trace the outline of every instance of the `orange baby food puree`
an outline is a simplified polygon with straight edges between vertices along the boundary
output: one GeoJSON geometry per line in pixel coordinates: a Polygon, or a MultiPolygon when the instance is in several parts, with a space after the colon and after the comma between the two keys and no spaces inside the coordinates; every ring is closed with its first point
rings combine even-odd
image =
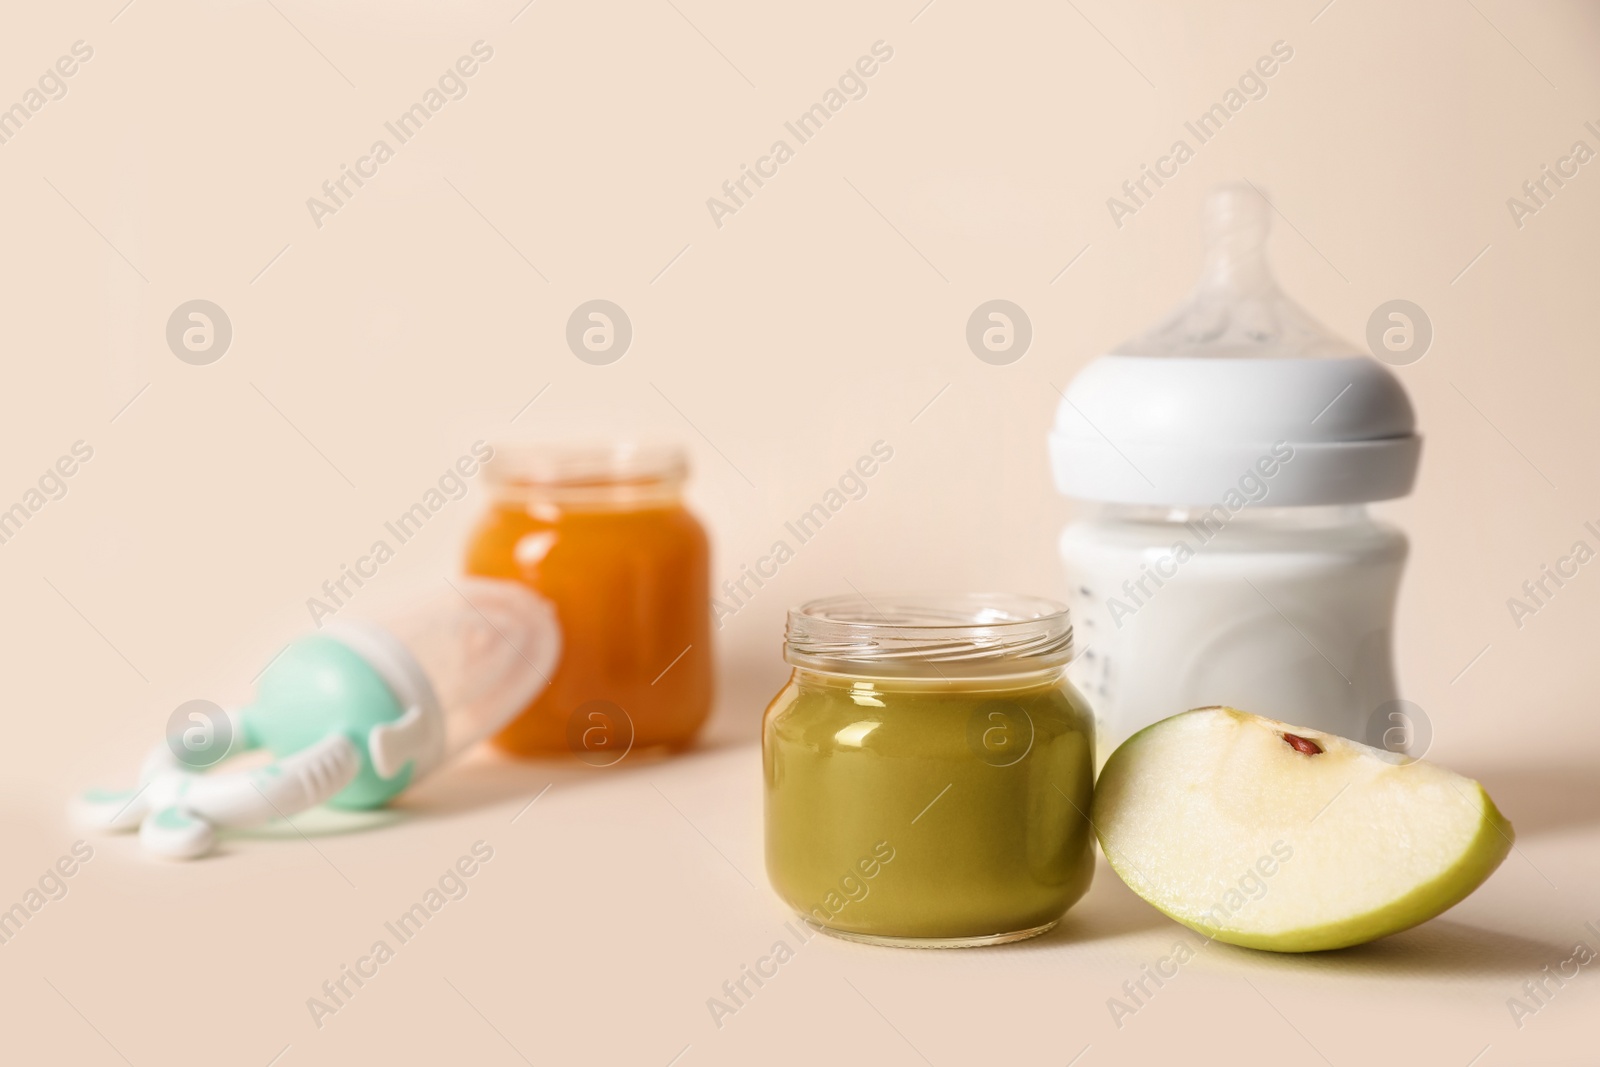
{"type": "Polygon", "coordinates": [[[548,686],[493,742],[503,750],[522,756],[574,753],[593,765],[608,765],[630,751],[686,747],[710,712],[712,693],[708,540],[703,528],[681,499],[687,464],[681,448],[595,447],[501,447],[487,467],[495,498],[471,537],[466,562],[468,574],[520,580],[554,604],[562,629],[562,653],[548,686]]]}

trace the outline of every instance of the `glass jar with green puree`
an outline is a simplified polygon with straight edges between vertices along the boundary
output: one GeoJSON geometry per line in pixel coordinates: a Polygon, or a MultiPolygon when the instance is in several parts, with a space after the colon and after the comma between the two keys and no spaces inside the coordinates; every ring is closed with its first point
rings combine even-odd
{"type": "Polygon", "coordinates": [[[812,602],[789,614],[784,648],[793,676],[766,711],[763,727],[766,864],[773,887],[806,921],[836,936],[873,943],[923,947],[987,946],[1031,937],[1049,930],[1089,886],[1094,868],[1089,812],[1093,783],[1093,725],[1089,706],[1064,678],[1073,640],[1066,608],[1051,601],[1028,597],[972,595],[951,597],[842,597],[812,602]]]}

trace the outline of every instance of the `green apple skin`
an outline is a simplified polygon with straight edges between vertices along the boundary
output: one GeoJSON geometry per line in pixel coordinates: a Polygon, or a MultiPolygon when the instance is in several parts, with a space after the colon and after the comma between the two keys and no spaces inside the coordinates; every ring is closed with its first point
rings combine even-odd
{"type": "Polygon", "coordinates": [[[1398,762],[1392,755],[1307,728],[1301,728],[1229,708],[1197,708],[1150,725],[1129,737],[1107,760],[1098,779],[1090,819],[1102,849],[1114,871],[1131,889],[1162,913],[1209,939],[1258,950],[1288,953],[1316,952],[1352,947],[1415,927],[1445,912],[1475,891],[1509,855],[1515,839],[1513,825],[1498,809],[1480,783],[1458,775],[1464,799],[1481,807],[1481,819],[1476,833],[1453,865],[1387,903],[1338,920],[1263,932],[1205,923],[1141,888],[1146,878],[1102,828],[1112,822],[1115,809],[1131,800],[1126,787],[1136,775],[1145,743],[1170,723],[1188,716],[1218,712],[1259,721],[1278,731],[1366,750],[1387,762],[1398,762]]]}

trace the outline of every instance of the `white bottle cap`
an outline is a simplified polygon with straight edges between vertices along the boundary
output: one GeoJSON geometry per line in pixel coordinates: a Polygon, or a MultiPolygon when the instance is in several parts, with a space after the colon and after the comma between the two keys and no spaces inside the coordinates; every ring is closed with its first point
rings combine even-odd
{"type": "Polygon", "coordinates": [[[1152,331],[1093,361],[1068,385],[1049,439],[1057,488],[1072,498],[1129,504],[1204,505],[1221,502],[1231,491],[1256,507],[1360,503],[1404,496],[1413,486],[1421,448],[1411,404],[1391,370],[1331,334],[1278,290],[1264,257],[1269,207],[1251,185],[1220,186],[1206,201],[1207,266],[1192,297],[1152,331]]]}

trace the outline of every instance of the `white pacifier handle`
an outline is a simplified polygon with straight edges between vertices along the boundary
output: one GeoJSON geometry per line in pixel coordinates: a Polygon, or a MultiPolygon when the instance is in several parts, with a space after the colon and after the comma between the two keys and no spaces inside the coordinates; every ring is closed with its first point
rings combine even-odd
{"type": "Polygon", "coordinates": [[[356,806],[377,806],[442,765],[450,756],[504,725],[542,689],[561,652],[561,633],[553,607],[517,582],[465,577],[455,584],[445,609],[424,611],[409,629],[352,620],[333,620],[305,648],[307,660],[287,659],[284,669],[356,671],[364,682],[344,695],[353,703],[329,706],[318,698],[299,708],[292,696],[259,697],[249,714],[260,730],[248,729],[240,714],[227,711],[229,748],[216,763],[202,768],[183,758],[188,734],[157,745],[144,760],[138,790],[84,793],[73,805],[78,821],[101,830],[139,831],[142,844],[157,855],[177,859],[195,858],[213,849],[220,830],[247,828],[290,817],[331,800],[352,784],[368,764],[376,777],[356,806]],[[318,726],[330,731],[316,742],[263,767],[230,771],[216,765],[240,752],[263,745],[280,752],[318,726]],[[344,646],[365,668],[352,667],[344,654],[329,658],[328,641],[344,646]],[[435,678],[452,701],[449,723],[435,678]],[[371,683],[373,673],[386,691],[380,699],[371,683]]]}
{"type": "Polygon", "coordinates": [[[157,745],[146,760],[140,789],[121,793],[90,793],[79,799],[74,812],[79,821],[100,829],[119,830],[138,828],[142,845],[164,858],[187,859],[203,855],[214,848],[217,830],[249,828],[292,816],[323,803],[345,788],[361,770],[361,754],[347,736],[336,733],[267,766],[226,773],[200,774],[182,764],[164,742],[157,745]]]}

